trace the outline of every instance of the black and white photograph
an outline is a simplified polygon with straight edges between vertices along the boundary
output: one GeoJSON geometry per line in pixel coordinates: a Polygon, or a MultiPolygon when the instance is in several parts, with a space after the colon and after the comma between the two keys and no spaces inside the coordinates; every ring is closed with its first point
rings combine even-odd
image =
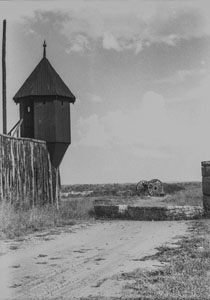
{"type": "Polygon", "coordinates": [[[205,0],[9,0],[0,1],[0,217],[0,300],[210,300],[210,62],[210,2],[205,0]]]}

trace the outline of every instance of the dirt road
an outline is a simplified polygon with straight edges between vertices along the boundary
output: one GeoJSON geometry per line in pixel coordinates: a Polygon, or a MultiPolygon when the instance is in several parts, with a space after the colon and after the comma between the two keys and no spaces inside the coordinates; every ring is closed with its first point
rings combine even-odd
{"type": "Polygon", "coordinates": [[[143,261],[139,261],[141,257],[156,253],[155,248],[164,244],[176,241],[175,237],[186,234],[187,228],[187,222],[155,222],[114,221],[110,222],[99,222],[88,225],[77,225],[72,227],[66,232],[56,235],[45,232],[41,234],[33,235],[30,239],[8,244],[10,249],[6,254],[0,255],[0,299],[18,299],[25,300],[34,299],[38,300],[43,299],[79,299],[90,295],[111,297],[112,296],[119,296],[126,292],[123,288],[126,282],[117,280],[117,275],[121,273],[133,271],[137,268],[150,267],[159,262],[143,261]]]}

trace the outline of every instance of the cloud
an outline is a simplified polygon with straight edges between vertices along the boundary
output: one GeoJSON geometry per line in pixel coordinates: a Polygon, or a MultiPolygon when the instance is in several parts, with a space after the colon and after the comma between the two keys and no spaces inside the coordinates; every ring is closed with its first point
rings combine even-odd
{"type": "Polygon", "coordinates": [[[210,28],[207,29],[204,11],[200,10],[197,8],[181,5],[175,7],[164,4],[164,7],[161,3],[158,5],[154,5],[155,9],[153,8],[152,13],[146,18],[142,15],[138,13],[138,9],[132,12],[121,14],[117,14],[113,13],[105,14],[96,10],[83,10],[81,15],[72,15],[70,21],[65,23],[63,34],[69,35],[71,32],[75,34],[82,33],[90,39],[94,41],[101,39],[102,41],[102,46],[107,50],[113,49],[117,51],[128,50],[133,50],[137,55],[145,47],[149,46],[154,43],[159,43],[166,44],[170,46],[175,46],[182,39],[189,39],[195,37],[200,37],[210,33],[210,28]]]}
{"type": "Polygon", "coordinates": [[[169,127],[171,130],[173,125],[169,123],[170,119],[167,115],[164,98],[160,95],[149,90],[144,96],[139,106],[132,110],[124,112],[120,110],[109,112],[100,119],[97,115],[93,115],[87,118],[80,118],[78,125],[80,136],[80,140],[79,144],[84,146],[105,147],[110,147],[117,146],[124,147],[130,152],[141,155],[143,150],[145,153],[145,148],[151,154],[160,153],[159,148],[171,145],[172,140],[170,136],[169,127]]]}
{"type": "Polygon", "coordinates": [[[96,103],[102,103],[103,101],[103,100],[100,96],[96,95],[90,95],[90,101],[96,103]]]}
{"type": "Polygon", "coordinates": [[[175,104],[165,100],[163,96],[152,91],[146,92],[142,99],[136,107],[127,111],[120,110],[110,111],[101,117],[93,115],[87,118],[81,118],[78,124],[78,128],[80,135],[79,144],[88,147],[97,147],[107,149],[115,149],[119,148],[130,155],[137,156],[141,158],[164,158],[176,155],[181,158],[187,156],[187,153],[192,153],[193,159],[208,159],[208,155],[210,147],[210,140],[206,138],[207,130],[210,126],[209,116],[210,114],[210,104],[207,95],[209,95],[210,89],[208,84],[208,92],[203,88],[196,94],[202,96],[193,103],[180,101],[175,104]]]}
{"type": "Polygon", "coordinates": [[[157,7],[156,13],[153,19],[151,20],[150,27],[152,35],[156,37],[165,37],[178,38],[185,38],[187,39],[193,37],[198,37],[206,34],[205,29],[205,22],[204,18],[205,14],[198,7],[194,8],[192,4],[191,7],[187,5],[181,5],[177,3],[173,6],[174,5],[165,6],[165,10],[161,5],[157,7]]]}
{"type": "Polygon", "coordinates": [[[78,35],[73,39],[72,39],[70,44],[71,44],[69,48],[67,50],[66,48],[66,53],[75,52],[79,52],[87,50],[90,50],[90,44],[87,38],[83,35],[78,35]]]}
{"type": "Polygon", "coordinates": [[[137,54],[141,52],[143,48],[143,45],[141,41],[137,41],[139,42],[136,42],[136,48],[135,46],[136,50],[135,48],[135,54],[137,54]]]}
{"type": "Polygon", "coordinates": [[[204,78],[209,71],[208,69],[204,67],[205,68],[195,69],[181,69],[176,71],[171,77],[167,77],[159,79],[154,80],[154,83],[160,84],[164,84],[168,83],[175,84],[185,82],[188,80],[197,79],[198,81],[196,82],[198,82],[204,78]]]}
{"type": "Polygon", "coordinates": [[[61,35],[67,39],[69,46],[66,52],[69,53],[73,51],[78,52],[86,50],[90,50],[90,44],[93,51],[100,42],[103,49],[119,51],[126,50],[131,50],[138,54],[145,48],[155,43],[164,44],[174,47],[182,39],[187,39],[204,36],[210,34],[210,27],[207,9],[201,8],[193,4],[170,2],[159,3],[153,2],[145,3],[138,1],[115,1],[115,3],[95,2],[96,1],[86,3],[77,1],[79,2],[75,7],[65,2],[64,8],[60,5],[59,10],[57,4],[47,11],[45,6],[38,10],[34,10],[34,15],[26,20],[26,27],[36,32],[42,36],[47,33],[53,34],[58,31],[61,35]]]}
{"type": "Polygon", "coordinates": [[[175,34],[170,34],[166,36],[164,36],[161,38],[159,38],[159,41],[157,38],[157,42],[161,43],[165,43],[167,45],[171,46],[175,46],[180,39],[180,36],[179,36],[175,34]]]}
{"type": "Polygon", "coordinates": [[[116,38],[109,32],[105,32],[103,38],[102,44],[104,49],[113,49],[117,51],[121,51],[122,49],[119,44],[116,38]]]}
{"type": "Polygon", "coordinates": [[[193,70],[195,69],[189,70],[184,70],[186,69],[180,70],[177,72],[178,76],[179,77],[181,81],[185,81],[188,78],[196,77],[201,78],[207,74],[208,70],[204,68],[200,68],[202,69],[193,70]]]}
{"type": "Polygon", "coordinates": [[[94,114],[87,118],[80,118],[78,122],[78,131],[80,138],[80,139],[77,145],[82,146],[91,146],[108,149],[110,148],[110,139],[108,135],[106,134],[104,126],[100,121],[98,116],[94,114]]]}

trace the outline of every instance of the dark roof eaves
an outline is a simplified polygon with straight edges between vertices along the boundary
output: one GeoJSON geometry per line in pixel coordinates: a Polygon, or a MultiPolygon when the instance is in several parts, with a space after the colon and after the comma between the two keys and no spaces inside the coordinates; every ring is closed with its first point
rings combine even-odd
{"type": "Polygon", "coordinates": [[[70,103],[75,103],[76,99],[76,97],[72,94],[71,98],[70,96],[58,95],[30,95],[17,97],[13,97],[13,101],[14,99],[15,103],[19,103],[20,101],[29,100],[31,98],[37,97],[36,98],[36,99],[41,98],[51,98],[51,100],[54,96],[54,98],[58,98],[58,100],[64,99],[68,99],[70,103]]]}

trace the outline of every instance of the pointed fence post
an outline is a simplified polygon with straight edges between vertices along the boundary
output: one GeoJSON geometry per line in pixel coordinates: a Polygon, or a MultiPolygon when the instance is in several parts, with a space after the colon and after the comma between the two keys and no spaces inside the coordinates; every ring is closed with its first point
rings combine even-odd
{"type": "Polygon", "coordinates": [[[7,134],[7,112],[6,95],[6,20],[3,20],[3,30],[2,47],[2,102],[3,108],[2,106],[3,114],[3,134],[7,134]]]}

